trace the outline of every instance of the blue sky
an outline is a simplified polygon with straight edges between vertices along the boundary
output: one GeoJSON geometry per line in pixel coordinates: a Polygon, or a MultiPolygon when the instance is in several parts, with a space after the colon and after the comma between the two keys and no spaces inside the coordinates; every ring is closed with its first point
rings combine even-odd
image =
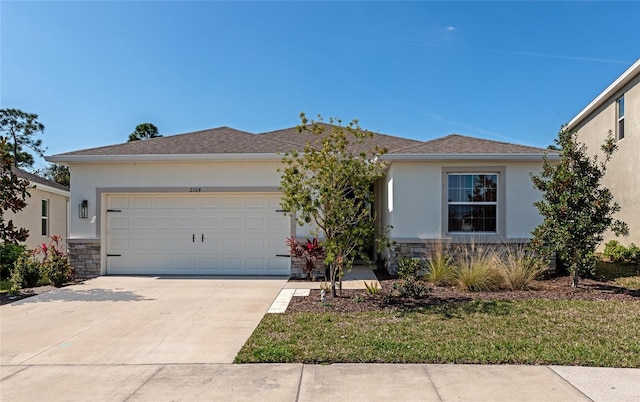
{"type": "Polygon", "coordinates": [[[0,106],[38,114],[46,129],[41,137],[50,154],[124,142],[139,122],[153,122],[165,136],[224,125],[255,133],[295,126],[301,110],[310,115],[337,116],[347,121],[358,117],[363,128],[383,133],[425,140],[453,133],[543,147],[552,143],[561,124],[566,123],[640,56],[640,2],[582,1],[554,2],[76,2],[0,2],[0,106]]]}

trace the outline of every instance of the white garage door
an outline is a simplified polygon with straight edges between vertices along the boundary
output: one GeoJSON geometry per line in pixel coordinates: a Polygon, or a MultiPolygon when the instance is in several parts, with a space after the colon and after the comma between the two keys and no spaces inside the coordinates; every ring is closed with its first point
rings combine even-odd
{"type": "Polygon", "coordinates": [[[111,194],[106,197],[106,221],[107,274],[188,274],[203,275],[220,274],[243,275],[287,275],[291,272],[289,259],[281,256],[289,254],[285,242],[290,233],[290,219],[279,211],[280,195],[271,193],[192,193],[186,194],[111,194]]]}

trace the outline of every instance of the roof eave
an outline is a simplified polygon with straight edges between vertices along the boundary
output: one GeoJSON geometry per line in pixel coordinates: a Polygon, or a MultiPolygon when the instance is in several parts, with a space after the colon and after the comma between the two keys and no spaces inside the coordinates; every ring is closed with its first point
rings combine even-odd
{"type": "Polygon", "coordinates": [[[214,162],[219,161],[263,161],[280,160],[281,156],[276,153],[225,153],[223,154],[154,154],[132,155],[60,155],[46,156],[44,159],[50,162],[67,164],[68,163],[106,163],[129,162],[181,162],[204,161],[214,162]]]}
{"type": "Polygon", "coordinates": [[[559,154],[555,153],[520,153],[516,154],[510,153],[485,153],[481,154],[467,153],[439,153],[437,154],[386,154],[379,157],[383,160],[396,161],[431,161],[454,160],[491,160],[514,161],[540,161],[546,156],[548,160],[559,160],[559,154]]]}
{"type": "Polygon", "coordinates": [[[567,130],[572,130],[583,120],[591,114],[612,96],[637,76],[640,72],[640,58],[635,63],[622,74],[571,120],[567,125],[567,130]]]}
{"type": "Polygon", "coordinates": [[[68,198],[70,197],[70,191],[60,189],[43,184],[30,181],[31,185],[29,186],[32,188],[39,189],[50,193],[59,195],[64,196],[68,198]]]}

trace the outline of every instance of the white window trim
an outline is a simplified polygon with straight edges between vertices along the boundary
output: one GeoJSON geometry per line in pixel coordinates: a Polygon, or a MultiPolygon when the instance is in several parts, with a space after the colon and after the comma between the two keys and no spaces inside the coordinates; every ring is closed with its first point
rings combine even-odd
{"type": "Polygon", "coordinates": [[[50,200],[48,199],[42,199],[41,202],[41,236],[44,237],[49,237],[50,229],[49,219],[50,211],[50,200]],[[46,233],[42,233],[43,223],[45,223],[46,221],[46,233]],[[45,214],[42,213],[42,211],[43,203],[47,203],[45,205],[45,214]]]}
{"type": "Polygon", "coordinates": [[[616,99],[616,123],[617,121],[616,128],[616,140],[620,141],[624,139],[624,124],[625,116],[624,112],[621,117],[620,114],[620,104],[621,100],[624,106],[624,104],[624,94],[622,95],[616,99]],[[621,138],[620,133],[621,132],[620,128],[621,124],[623,128],[622,132],[623,134],[621,138]]]}
{"type": "Polygon", "coordinates": [[[468,167],[442,167],[442,207],[441,236],[444,238],[474,238],[474,240],[480,240],[490,242],[506,238],[506,170],[504,166],[472,166],[468,167]],[[496,232],[449,232],[448,227],[448,209],[449,205],[463,204],[466,205],[470,203],[448,203],[448,178],[449,174],[493,174],[497,175],[497,202],[473,203],[477,205],[496,205],[496,232]]]}

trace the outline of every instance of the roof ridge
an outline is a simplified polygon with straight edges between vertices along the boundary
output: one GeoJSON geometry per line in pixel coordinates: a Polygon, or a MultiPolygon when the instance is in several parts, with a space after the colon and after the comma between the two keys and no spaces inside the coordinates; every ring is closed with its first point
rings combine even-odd
{"type": "Polygon", "coordinates": [[[468,139],[499,144],[510,146],[522,147],[535,149],[543,151],[550,151],[547,149],[529,145],[519,144],[511,142],[501,141],[496,140],[464,135],[456,133],[452,133],[447,135],[440,137],[435,138],[425,141],[394,151],[393,153],[401,153],[401,151],[405,151],[430,144],[431,143],[441,142],[451,138],[455,138],[468,139]]]}

